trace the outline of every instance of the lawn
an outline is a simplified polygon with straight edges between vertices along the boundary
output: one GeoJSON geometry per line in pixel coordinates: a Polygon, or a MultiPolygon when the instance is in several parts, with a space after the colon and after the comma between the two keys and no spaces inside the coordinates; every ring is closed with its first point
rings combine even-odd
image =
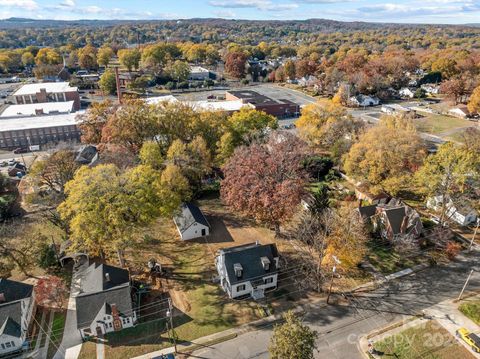
{"type": "Polygon", "coordinates": [[[65,314],[65,310],[61,312],[55,312],[54,315],[52,325],[52,331],[51,333],[47,356],[48,359],[52,358],[56,352],[60,344],[63,337],[63,332],[65,324],[66,315],[65,314]]]}
{"type": "Polygon", "coordinates": [[[459,306],[459,310],[466,316],[473,321],[478,325],[480,325],[480,299],[476,298],[477,299],[466,301],[468,302],[463,303],[459,306]]]}
{"type": "MultiPolygon", "coordinates": [[[[217,274],[214,265],[214,257],[219,248],[249,243],[259,239],[263,244],[274,241],[273,234],[270,230],[256,225],[250,221],[233,216],[221,203],[215,195],[198,201],[213,229],[211,235],[205,239],[181,241],[171,219],[160,219],[137,235],[135,251],[126,251],[127,264],[133,277],[150,285],[151,291],[148,300],[162,297],[167,291],[175,307],[174,326],[178,342],[189,341],[218,332],[261,318],[262,314],[257,303],[248,300],[238,301],[229,300],[217,284],[212,282],[212,278],[217,274]],[[145,275],[146,264],[149,258],[155,258],[169,275],[165,277],[151,279],[145,275]]],[[[117,333],[108,335],[105,349],[106,359],[133,357],[171,346],[166,331],[165,314],[145,314],[136,327],[127,329],[117,333]]],[[[284,249],[283,244],[277,243],[280,251],[284,249]]]]}
{"type": "Polygon", "coordinates": [[[458,118],[442,115],[432,114],[428,114],[424,117],[420,118],[414,120],[417,128],[420,132],[424,132],[438,135],[444,132],[460,128],[468,127],[472,125],[470,121],[458,118]]]}
{"type": "Polygon", "coordinates": [[[378,351],[384,353],[384,357],[402,359],[449,359],[453,358],[458,359],[474,359],[473,355],[469,353],[458,341],[436,322],[432,321],[426,323],[407,329],[374,344],[374,348],[378,351]]]}
{"type": "Polygon", "coordinates": [[[414,266],[419,263],[415,259],[407,258],[403,254],[396,252],[394,248],[376,240],[372,240],[367,243],[368,251],[367,258],[370,263],[380,272],[385,275],[391,274],[404,269],[414,266]]]}

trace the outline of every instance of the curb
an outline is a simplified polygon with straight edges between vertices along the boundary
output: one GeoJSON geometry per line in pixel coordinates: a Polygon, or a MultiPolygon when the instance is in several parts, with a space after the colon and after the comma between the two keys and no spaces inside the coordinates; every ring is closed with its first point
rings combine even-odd
{"type": "Polygon", "coordinates": [[[392,280],[398,279],[415,273],[426,269],[431,266],[428,264],[420,264],[415,266],[384,276],[384,279],[380,279],[375,281],[368,282],[353,288],[349,291],[350,293],[354,292],[358,290],[365,289],[383,284],[392,280]]]}

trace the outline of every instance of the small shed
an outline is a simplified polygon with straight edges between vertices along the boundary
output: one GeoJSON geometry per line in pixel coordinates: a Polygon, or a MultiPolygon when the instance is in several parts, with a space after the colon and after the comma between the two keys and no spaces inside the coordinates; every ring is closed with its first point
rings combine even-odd
{"type": "Polygon", "coordinates": [[[207,220],[201,211],[200,208],[190,203],[186,203],[182,205],[179,214],[174,216],[174,221],[176,225],[178,231],[182,240],[188,240],[208,236],[210,232],[210,226],[207,220]]]}

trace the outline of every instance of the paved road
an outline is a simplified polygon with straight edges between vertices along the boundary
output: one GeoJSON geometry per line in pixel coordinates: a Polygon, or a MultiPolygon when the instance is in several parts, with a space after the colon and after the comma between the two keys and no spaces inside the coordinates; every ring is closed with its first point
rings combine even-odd
{"type": "MultiPolygon", "coordinates": [[[[358,359],[362,357],[357,348],[357,340],[360,336],[385,325],[413,315],[442,301],[457,297],[471,268],[479,270],[480,252],[474,251],[470,254],[461,257],[449,266],[441,266],[427,269],[407,277],[390,282],[383,287],[369,294],[359,295],[352,299],[350,306],[334,305],[326,307],[313,307],[306,312],[305,320],[308,325],[319,332],[317,343],[318,351],[316,358],[358,359]]],[[[198,358],[225,359],[268,358],[268,345],[271,334],[271,327],[266,327],[240,336],[234,339],[193,353],[198,358]]],[[[469,284],[469,290],[480,289],[480,273],[475,272],[469,284]]]]}

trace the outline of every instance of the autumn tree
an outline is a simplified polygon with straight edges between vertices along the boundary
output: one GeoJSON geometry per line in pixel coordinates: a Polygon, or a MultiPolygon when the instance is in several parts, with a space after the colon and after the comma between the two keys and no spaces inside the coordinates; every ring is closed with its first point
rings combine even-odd
{"type": "Polygon", "coordinates": [[[118,56],[120,63],[122,66],[126,67],[129,72],[133,70],[133,69],[137,70],[139,67],[140,62],[141,58],[141,54],[139,50],[137,49],[122,49],[118,51],[118,56]]]}
{"type": "Polygon", "coordinates": [[[35,59],[32,53],[27,51],[23,53],[21,58],[22,62],[23,65],[27,67],[28,66],[33,66],[35,63],[35,59]]]}
{"type": "Polygon", "coordinates": [[[43,48],[38,51],[38,52],[35,58],[35,63],[37,66],[42,65],[57,65],[62,63],[62,58],[60,54],[54,49],[50,48],[43,48]]]}
{"type": "Polygon", "coordinates": [[[292,311],[288,311],[283,316],[284,323],[274,326],[272,337],[270,341],[269,351],[271,359],[287,359],[291,358],[306,359],[313,359],[316,346],[315,341],[318,336],[318,333],[302,323],[302,322],[292,311]]]}
{"type": "Polygon", "coordinates": [[[100,78],[99,82],[99,86],[100,88],[105,94],[112,95],[116,94],[116,79],[115,74],[111,69],[107,69],[102,75],[100,78]]]}
{"type": "Polygon", "coordinates": [[[79,50],[78,55],[79,64],[81,68],[85,69],[90,70],[98,68],[97,57],[97,50],[93,45],[89,44],[87,44],[87,45],[79,50]]]}
{"type": "Polygon", "coordinates": [[[235,210],[253,217],[259,221],[273,227],[277,236],[280,232],[280,226],[293,216],[304,192],[307,179],[307,175],[301,164],[306,154],[305,144],[290,133],[271,133],[267,143],[255,142],[248,147],[244,146],[237,149],[224,167],[225,178],[221,184],[221,196],[223,201],[235,210]]]}
{"type": "Polygon", "coordinates": [[[157,142],[153,141],[147,141],[143,143],[143,144],[139,153],[139,157],[142,164],[147,165],[159,171],[164,165],[165,159],[163,155],[160,147],[157,142]]]}
{"type": "Polygon", "coordinates": [[[434,72],[439,72],[442,74],[442,78],[449,79],[455,75],[457,74],[456,61],[457,60],[447,57],[441,57],[434,62],[432,63],[431,70],[434,72]]]}
{"type": "Polygon", "coordinates": [[[70,222],[72,246],[78,249],[86,249],[92,254],[103,255],[106,249],[116,249],[120,262],[123,266],[123,250],[132,238],[135,228],[149,223],[159,215],[171,215],[172,208],[178,208],[183,198],[177,193],[172,192],[179,189],[173,186],[178,186],[185,182],[179,174],[176,179],[177,183],[173,183],[171,187],[167,186],[162,179],[165,173],[161,174],[150,167],[142,165],[122,172],[114,165],[99,165],[92,168],[83,167],[78,170],[73,180],[66,185],[65,192],[68,198],[57,208],[62,218],[70,222]]]}
{"type": "Polygon", "coordinates": [[[395,195],[411,181],[412,176],[423,163],[426,153],[424,144],[411,121],[401,117],[386,116],[382,118],[379,125],[370,129],[359,137],[359,141],[352,146],[345,159],[344,167],[348,175],[358,180],[364,181],[371,186],[372,192],[386,191],[395,195]]]}
{"type": "Polygon", "coordinates": [[[83,143],[92,144],[97,144],[101,142],[103,128],[109,119],[116,111],[118,107],[111,100],[105,100],[101,102],[93,102],[86,112],[78,117],[78,127],[80,128],[82,135],[81,139],[83,143]]]}
{"type": "Polygon", "coordinates": [[[181,51],[179,47],[175,44],[171,43],[160,43],[147,46],[142,52],[141,60],[144,66],[153,70],[156,75],[161,73],[168,62],[173,61],[177,59],[181,56],[181,51]]]}
{"type": "Polygon", "coordinates": [[[183,175],[188,179],[192,187],[197,189],[201,186],[201,181],[205,176],[211,172],[212,161],[210,152],[205,141],[202,137],[197,136],[188,144],[184,143],[180,140],[175,140],[170,147],[167,154],[167,160],[174,164],[181,170],[183,175]]]}
{"type": "Polygon", "coordinates": [[[218,144],[218,153],[219,161],[222,162],[226,160],[232,155],[235,148],[242,145],[251,143],[254,139],[262,138],[269,131],[278,127],[278,122],[276,118],[263,112],[248,108],[245,107],[231,115],[224,126],[225,130],[218,144]]]}
{"type": "Polygon", "coordinates": [[[186,81],[188,78],[190,74],[190,66],[186,62],[178,60],[174,62],[169,64],[166,70],[170,77],[175,80],[179,82],[186,81]]]}
{"type": "Polygon", "coordinates": [[[477,167],[475,165],[478,160],[474,154],[462,146],[448,142],[439,147],[438,152],[427,158],[424,164],[416,174],[415,178],[419,186],[422,193],[428,196],[439,196],[442,200],[441,216],[440,220],[442,225],[446,219],[446,214],[448,210],[448,202],[452,201],[465,190],[468,179],[478,176],[477,167]]]}
{"type": "Polygon", "coordinates": [[[76,171],[79,167],[79,164],[75,161],[76,155],[74,151],[67,149],[63,149],[55,152],[47,158],[35,161],[30,170],[29,176],[32,177],[39,186],[46,186],[52,194],[52,198],[54,202],[60,201],[64,199],[64,190],[66,183],[73,179],[76,171]]]}
{"type": "Polygon", "coordinates": [[[473,92],[468,103],[468,109],[472,114],[476,114],[480,113],[480,86],[478,86],[473,92]]]}
{"type": "Polygon", "coordinates": [[[244,52],[230,52],[226,55],[225,62],[225,69],[228,74],[236,79],[240,79],[244,77],[245,73],[246,66],[247,56],[244,52]]]}
{"type": "Polygon", "coordinates": [[[114,52],[112,48],[108,46],[103,46],[98,50],[97,57],[97,62],[99,66],[108,67],[109,64],[111,60],[114,55],[114,52]]]}
{"type": "Polygon", "coordinates": [[[335,155],[338,159],[349,150],[350,146],[357,140],[364,127],[363,122],[355,119],[342,107],[331,102],[326,105],[317,103],[306,106],[302,111],[302,115],[296,123],[299,132],[299,136],[312,146],[318,146],[324,149],[333,151],[335,155]]]}
{"type": "Polygon", "coordinates": [[[284,69],[285,76],[290,80],[294,80],[296,76],[296,70],[295,63],[291,60],[289,60],[285,62],[284,69]]]}
{"type": "Polygon", "coordinates": [[[68,294],[69,292],[63,280],[56,276],[48,276],[46,277],[42,277],[38,280],[34,290],[35,292],[35,300],[38,305],[47,308],[52,308],[58,310],[64,308],[66,302],[68,298],[68,294]]]}

